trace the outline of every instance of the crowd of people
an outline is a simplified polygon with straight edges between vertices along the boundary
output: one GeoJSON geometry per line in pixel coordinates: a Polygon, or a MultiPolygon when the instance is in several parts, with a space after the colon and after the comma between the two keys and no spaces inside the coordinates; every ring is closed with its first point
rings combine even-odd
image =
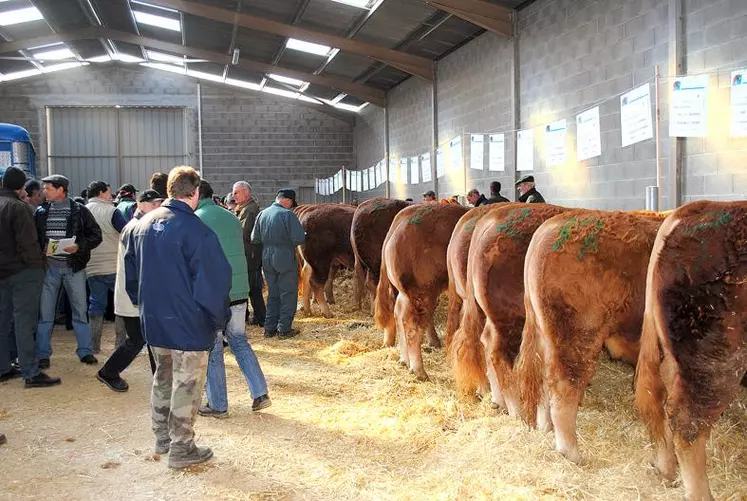
{"type": "Polygon", "coordinates": [[[147,345],[152,374],[151,411],[156,453],[169,455],[169,467],[181,468],[210,459],[212,450],[195,445],[193,427],[196,415],[223,417],[229,415],[223,354],[224,343],[231,347],[253,397],[252,411],[259,411],[271,405],[265,376],[244,332],[250,303],[252,312],[251,324],[263,327],[265,337],[291,338],[299,333],[292,327],[297,301],[296,247],[304,242],[306,233],[292,210],[297,203],[294,190],[280,190],[273,204],[261,211],[248,182],[239,180],[225,199],[215,198],[212,186],[190,167],[176,167],[167,175],[159,172],[151,178],[150,189],[140,192],[131,184],[122,185],[114,196],[108,183],[94,180],[80,197],[70,198],[68,178],[58,174],[30,181],[22,170],[9,167],[3,175],[0,191],[0,320],[0,383],[23,377],[27,389],[60,385],[60,378],[48,375],[52,357],[52,333],[62,289],[70,306],[70,316],[77,343],[76,355],[84,365],[97,365],[108,298],[113,295],[115,319],[115,350],[94,376],[113,391],[125,392],[129,385],[120,375],[147,345]],[[267,281],[268,298],[265,306],[263,295],[263,275],[267,281]],[[200,406],[204,386],[207,402],[200,406]]]}

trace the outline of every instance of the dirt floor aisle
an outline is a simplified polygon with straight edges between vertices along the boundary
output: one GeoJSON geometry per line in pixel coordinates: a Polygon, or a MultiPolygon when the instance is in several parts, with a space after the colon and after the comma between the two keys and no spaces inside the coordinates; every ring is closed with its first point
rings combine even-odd
{"type": "MultiPolygon", "coordinates": [[[[167,469],[166,458],[153,457],[148,405],[150,374],[145,354],[123,375],[131,385],[128,394],[115,394],[94,379],[95,369],[79,363],[74,353],[74,337],[58,327],[55,332],[51,374],[64,378],[60,388],[25,390],[20,379],[0,385],[0,431],[8,435],[8,445],[0,447],[0,500],[38,500],[360,500],[387,499],[410,500],[529,499],[680,500],[683,491],[663,486],[647,462],[650,454],[644,430],[632,411],[632,369],[605,360],[586,395],[579,419],[581,446],[588,463],[581,467],[571,464],[553,452],[553,439],[490,409],[487,403],[458,401],[442,350],[426,354],[425,363],[432,381],[420,384],[398,366],[395,350],[379,348],[381,338],[367,314],[351,312],[350,306],[334,306],[337,319],[299,319],[303,335],[290,341],[264,340],[257,328],[247,332],[268,379],[273,406],[261,413],[251,413],[251,398],[233,357],[227,355],[230,419],[197,418],[197,442],[214,448],[216,458],[205,465],[177,472],[167,469]]],[[[744,392],[722,419],[710,444],[709,472],[717,499],[747,500],[747,399],[744,392]]],[[[108,324],[101,362],[109,355],[114,331],[108,324]]],[[[344,283],[337,297],[350,297],[344,283]]]]}

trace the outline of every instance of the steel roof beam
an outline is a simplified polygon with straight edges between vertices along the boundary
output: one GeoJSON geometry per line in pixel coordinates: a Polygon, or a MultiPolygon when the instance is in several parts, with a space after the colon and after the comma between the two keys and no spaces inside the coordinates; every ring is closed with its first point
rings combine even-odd
{"type": "Polygon", "coordinates": [[[424,0],[425,3],[437,9],[447,12],[500,36],[511,38],[513,37],[512,20],[513,11],[505,7],[483,0],[424,0]]]}

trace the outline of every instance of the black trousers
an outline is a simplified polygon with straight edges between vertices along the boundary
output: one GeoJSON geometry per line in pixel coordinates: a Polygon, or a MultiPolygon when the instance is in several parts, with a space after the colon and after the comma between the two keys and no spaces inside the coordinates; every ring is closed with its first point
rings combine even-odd
{"type": "Polygon", "coordinates": [[[263,279],[261,269],[253,271],[251,269],[248,273],[249,280],[249,297],[252,308],[253,314],[252,322],[256,324],[264,325],[266,316],[266,308],[262,292],[263,292],[263,279]]]}
{"type": "MultiPolygon", "coordinates": [[[[124,342],[115,351],[100,370],[102,376],[108,378],[114,378],[119,377],[120,373],[130,365],[140,352],[145,345],[145,341],[142,335],[139,317],[123,317],[125,328],[127,336],[124,342]]],[[[148,347],[148,354],[152,373],[155,373],[155,360],[151,352],[150,347],[148,347]]]]}

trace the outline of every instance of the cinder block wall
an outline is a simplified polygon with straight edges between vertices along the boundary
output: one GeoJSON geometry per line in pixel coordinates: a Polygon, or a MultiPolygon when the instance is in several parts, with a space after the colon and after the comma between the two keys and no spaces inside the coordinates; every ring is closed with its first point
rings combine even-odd
{"type": "MultiPolygon", "coordinates": [[[[364,170],[376,165],[380,161],[385,158],[386,151],[385,128],[385,111],[381,108],[369,104],[356,118],[356,124],[354,130],[354,140],[356,159],[356,164],[353,168],[359,170],[364,170]]],[[[386,195],[386,182],[375,189],[364,192],[351,193],[351,199],[356,198],[360,201],[376,197],[382,197],[386,195]]]]}
{"type": "MultiPolygon", "coordinates": [[[[251,92],[232,91],[221,86],[203,83],[203,164],[205,176],[220,194],[226,194],[235,180],[245,179],[254,185],[256,195],[262,204],[270,204],[277,189],[284,187],[314,187],[314,178],[328,176],[344,165],[355,164],[352,126],[306,106],[288,100],[251,92]]],[[[45,107],[67,105],[179,106],[187,109],[187,125],[191,136],[189,156],[191,165],[198,168],[197,83],[194,79],[140,67],[109,64],[88,66],[0,85],[0,121],[19,124],[29,129],[39,156],[39,174],[47,173],[47,148],[45,107]]]]}

